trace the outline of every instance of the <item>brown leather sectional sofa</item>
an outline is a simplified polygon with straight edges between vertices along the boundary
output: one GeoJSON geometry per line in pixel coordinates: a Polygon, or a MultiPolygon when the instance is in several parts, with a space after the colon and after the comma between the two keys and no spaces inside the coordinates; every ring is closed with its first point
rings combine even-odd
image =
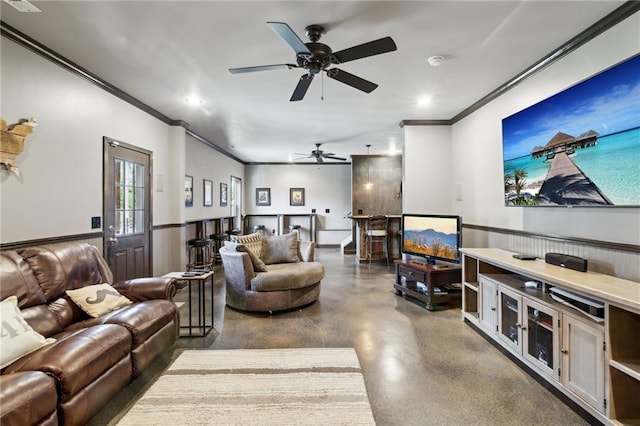
{"type": "Polygon", "coordinates": [[[150,364],[176,341],[179,329],[179,319],[176,307],[172,300],[177,290],[175,280],[170,278],[143,278],[113,284],[113,275],[96,247],[86,244],[63,245],[34,247],[21,250],[0,252],[0,301],[13,295],[17,296],[20,311],[29,326],[46,338],[54,338],[54,342],[18,359],[3,369],[0,375],[0,425],[83,425],[150,364]],[[134,302],[96,318],[89,316],[70,299],[65,291],[108,282],[121,294],[134,302]]]}

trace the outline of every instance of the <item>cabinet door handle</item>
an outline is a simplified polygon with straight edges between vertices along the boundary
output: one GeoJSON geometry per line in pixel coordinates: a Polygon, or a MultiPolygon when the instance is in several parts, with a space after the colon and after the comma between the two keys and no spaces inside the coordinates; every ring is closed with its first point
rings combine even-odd
{"type": "Polygon", "coordinates": [[[564,349],[563,350],[562,348],[561,353],[566,354],[568,354],[568,350],[564,349]]]}
{"type": "Polygon", "coordinates": [[[491,311],[496,311],[496,309],[497,308],[493,307],[492,306],[491,311]]]}

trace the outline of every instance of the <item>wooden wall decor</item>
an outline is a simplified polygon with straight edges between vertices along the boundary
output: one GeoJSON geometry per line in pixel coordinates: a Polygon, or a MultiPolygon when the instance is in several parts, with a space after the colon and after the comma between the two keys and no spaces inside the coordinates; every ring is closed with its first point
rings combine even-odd
{"type": "Polygon", "coordinates": [[[24,143],[27,136],[32,133],[33,129],[37,124],[35,118],[25,119],[20,119],[17,124],[8,125],[4,119],[0,118],[0,164],[4,165],[9,171],[19,177],[20,172],[16,160],[17,155],[23,152],[24,148],[24,143]]]}

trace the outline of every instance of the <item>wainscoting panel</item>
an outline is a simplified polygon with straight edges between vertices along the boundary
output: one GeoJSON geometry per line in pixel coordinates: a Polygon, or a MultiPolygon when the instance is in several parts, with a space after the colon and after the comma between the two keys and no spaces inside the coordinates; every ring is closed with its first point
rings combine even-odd
{"type": "Polygon", "coordinates": [[[583,242],[568,239],[564,240],[559,237],[550,237],[530,235],[524,235],[519,232],[510,233],[509,230],[502,230],[480,229],[476,227],[463,226],[463,247],[486,247],[499,248],[515,252],[538,256],[543,259],[546,253],[554,252],[577,256],[587,259],[588,263],[588,270],[638,282],[640,292],[640,254],[636,247],[632,246],[625,248],[611,248],[616,245],[604,242],[600,245],[593,241],[583,242]]]}

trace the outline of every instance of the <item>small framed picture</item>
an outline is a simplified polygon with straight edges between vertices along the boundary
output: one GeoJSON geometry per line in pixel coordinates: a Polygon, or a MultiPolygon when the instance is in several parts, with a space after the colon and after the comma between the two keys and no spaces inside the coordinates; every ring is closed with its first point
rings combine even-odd
{"type": "Polygon", "coordinates": [[[185,184],[184,191],[185,203],[185,207],[192,207],[193,205],[193,177],[188,175],[185,175],[185,184]]]}
{"type": "Polygon", "coordinates": [[[203,204],[206,208],[207,207],[213,206],[213,183],[211,180],[203,179],[203,204]]]}
{"type": "Polygon", "coordinates": [[[228,187],[226,183],[220,183],[220,206],[223,207],[227,206],[228,199],[227,196],[227,191],[228,187]]]}
{"type": "Polygon", "coordinates": [[[270,188],[256,188],[256,205],[259,206],[271,206],[270,188]]]}
{"type": "Polygon", "coordinates": [[[303,188],[290,188],[290,206],[304,206],[305,204],[305,189],[303,188]]]}

